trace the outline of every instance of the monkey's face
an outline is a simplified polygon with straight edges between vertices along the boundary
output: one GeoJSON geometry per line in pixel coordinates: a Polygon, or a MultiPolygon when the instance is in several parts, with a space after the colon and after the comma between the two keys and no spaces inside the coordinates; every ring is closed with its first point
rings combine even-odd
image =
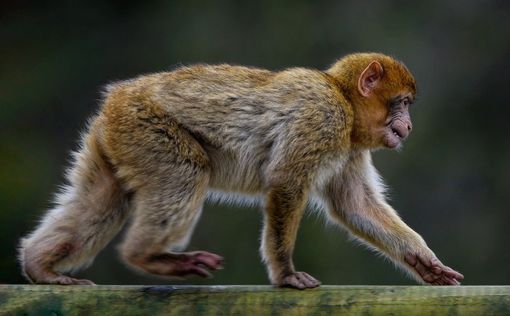
{"type": "Polygon", "coordinates": [[[383,145],[388,148],[397,148],[402,145],[402,141],[408,137],[412,129],[412,124],[409,112],[409,107],[412,103],[413,99],[411,94],[405,94],[401,95],[398,95],[387,102],[387,116],[385,122],[384,134],[382,138],[383,145]]]}
{"type": "Polygon", "coordinates": [[[356,114],[357,121],[355,125],[357,143],[358,142],[369,148],[379,148],[383,147],[392,149],[399,148],[403,142],[409,135],[412,129],[412,124],[409,112],[409,108],[414,98],[412,94],[404,91],[400,93],[392,93],[387,96],[384,94],[373,94],[365,98],[364,102],[360,103],[357,107],[356,114]]]}
{"type": "Polygon", "coordinates": [[[355,128],[359,137],[366,146],[373,148],[381,147],[392,148],[398,148],[408,136],[412,129],[412,125],[409,111],[409,107],[413,102],[416,89],[414,78],[404,66],[395,62],[387,66],[385,71],[379,61],[373,61],[364,69],[358,79],[358,91],[361,98],[360,103],[356,112],[357,122],[355,128]]]}

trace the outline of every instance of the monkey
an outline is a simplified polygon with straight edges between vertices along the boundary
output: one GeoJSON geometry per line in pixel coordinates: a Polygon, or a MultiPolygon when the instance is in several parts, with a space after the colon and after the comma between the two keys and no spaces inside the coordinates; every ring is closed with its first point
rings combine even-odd
{"type": "Polygon", "coordinates": [[[307,205],[314,204],[331,221],[389,259],[420,284],[459,285],[463,275],[442,263],[421,236],[404,223],[395,210],[386,202],[385,187],[372,162],[372,152],[382,148],[399,149],[412,131],[410,108],[416,97],[417,89],[414,77],[402,62],[381,53],[354,53],[341,58],[326,70],[295,67],[279,71],[224,64],[183,66],[172,71],[150,74],[108,85],[100,108],[90,121],[77,151],[72,154],[72,164],[66,175],[67,183],[57,196],[55,206],[46,213],[37,228],[20,242],[19,255],[23,274],[30,282],[49,284],[95,284],[89,280],[74,278],[69,273],[89,266],[97,254],[125,225],[129,226],[119,249],[122,259],[135,270],[163,277],[209,276],[224,265],[222,256],[205,251],[184,252],[202,211],[205,200],[257,202],[263,210],[263,225],[260,251],[272,285],[301,289],[317,287],[322,283],[310,275],[295,268],[292,258],[297,231],[307,205]]]}

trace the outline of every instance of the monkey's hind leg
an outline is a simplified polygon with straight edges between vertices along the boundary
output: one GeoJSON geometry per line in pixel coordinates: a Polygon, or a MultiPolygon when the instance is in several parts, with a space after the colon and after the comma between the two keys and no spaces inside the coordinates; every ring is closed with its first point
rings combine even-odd
{"type": "Polygon", "coordinates": [[[67,175],[69,183],[57,197],[56,206],[45,214],[36,230],[21,240],[19,256],[23,273],[28,280],[34,283],[53,284],[94,284],[90,281],[73,278],[63,274],[89,265],[100,250],[118,233],[125,221],[128,214],[128,197],[121,187],[114,175],[109,164],[104,160],[100,149],[92,130],[83,140],[82,147],[74,156],[73,166],[67,175]]]}
{"type": "Polygon", "coordinates": [[[121,134],[129,136],[116,142],[115,145],[126,143],[126,146],[131,146],[131,142],[136,142],[137,154],[132,156],[128,154],[123,156],[123,161],[117,165],[120,174],[126,175],[125,182],[135,191],[132,202],[134,209],[133,220],[120,249],[123,259],[133,267],[144,272],[166,277],[175,276],[179,277],[194,274],[206,277],[210,275],[208,270],[215,270],[221,268],[223,260],[220,256],[203,251],[191,252],[177,252],[185,247],[200,216],[210,178],[210,168],[208,155],[198,141],[185,129],[180,126],[170,117],[161,114],[147,113],[153,120],[161,123],[155,128],[151,125],[146,125],[144,121],[139,122],[134,118],[133,128],[135,132],[121,134]]]}
{"type": "Polygon", "coordinates": [[[172,166],[174,170],[164,173],[169,179],[164,180],[155,175],[154,182],[138,189],[134,197],[135,212],[133,222],[120,249],[123,257],[130,265],[144,272],[167,277],[181,277],[192,274],[207,277],[211,276],[208,270],[216,270],[221,268],[223,259],[219,256],[205,251],[185,252],[176,252],[186,246],[194,227],[200,216],[208,182],[208,171],[196,166],[189,162],[181,162],[181,164],[172,166]]]}

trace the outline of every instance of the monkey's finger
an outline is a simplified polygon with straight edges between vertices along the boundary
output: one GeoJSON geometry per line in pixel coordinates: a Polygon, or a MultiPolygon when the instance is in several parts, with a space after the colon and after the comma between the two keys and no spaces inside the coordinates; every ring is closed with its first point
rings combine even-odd
{"type": "Polygon", "coordinates": [[[457,285],[461,284],[459,282],[452,278],[446,277],[448,276],[443,275],[441,279],[442,279],[446,286],[447,285],[457,285]]]}
{"type": "Polygon", "coordinates": [[[420,262],[418,262],[415,267],[415,268],[422,277],[423,280],[427,282],[432,282],[440,278],[442,274],[436,274],[434,270],[428,267],[427,267],[420,262]]]}
{"type": "Polygon", "coordinates": [[[441,275],[443,273],[443,269],[440,267],[433,267],[431,270],[434,274],[439,275],[441,275]]]}
{"type": "Polygon", "coordinates": [[[435,276],[434,274],[430,273],[429,268],[425,266],[419,255],[415,255],[407,254],[404,258],[405,261],[414,268],[425,282],[432,284],[439,276],[435,276]]]}
{"type": "Polygon", "coordinates": [[[439,259],[438,259],[434,257],[435,258],[430,259],[430,266],[435,267],[437,267],[444,266],[439,259]]]}
{"type": "Polygon", "coordinates": [[[433,258],[431,259],[427,257],[425,257],[421,255],[417,255],[418,259],[418,261],[428,268],[440,267],[442,264],[437,258],[433,258]]]}
{"type": "Polygon", "coordinates": [[[432,282],[429,283],[433,285],[448,286],[455,286],[460,285],[460,282],[453,278],[451,278],[443,274],[439,278],[432,282]]]}
{"type": "Polygon", "coordinates": [[[436,272],[435,269],[438,267],[442,269],[441,273],[445,273],[448,277],[453,278],[459,280],[463,280],[464,276],[460,273],[445,265],[440,261],[436,258],[432,258],[430,262],[433,267],[434,267],[434,272],[436,272]]]}
{"type": "Polygon", "coordinates": [[[442,283],[441,279],[438,279],[436,280],[435,281],[430,283],[432,285],[437,285],[439,286],[444,284],[442,283]]]}
{"type": "Polygon", "coordinates": [[[436,276],[437,278],[432,282],[431,283],[431,284],[441,286],[446,285],[445,280],[441,274],[440,276],[436,276]]]}
{"type": "MultiPolygon", "coordinates": [[[[429,266],[430,271],[431,271],[435,274],[437,278],[441,277],[446,273],[449,278],[449,279],[454,278],[458,275],[456,274],[451,274],[456,272],[452,269],[444,265],[440,260],[436,258],[433,258],[429,260],[431,261],[425,260],[419,260],[425,264],[430,263],[429,266]]],[[[452,281],[443,279],[443,284],[441,285],[449,285],[453,284],[452,281]]]]}
{"type": "Polygon", "coordinates": [[[407,254],[406,254],[404,258],[406,262],[407,263],[412,266],[414,267],[416,265],[417,261],[416,257],[415,255],[407,254]]]}
{"type": "Polygon", "coordinates": [[[431,273],[427,273],[424,275],[422,275],[422,279],[426,281],[427,282],[433,282],[439,279],[440,279],[441,276],[431,273]]]}
{"type": "Polygon", "coordinates": [[[461,281],[464,279],[464,275],[448,267],[445,267],[444,271],[442,272],[446,275],[451,278],[461,281]]]}
{"type": "Polygon", "coordinates": [[[430,261],[430,263],[431,271],[438,275],[442,274],[444,267],[440,261],[436,258],[432,258],[430,261]]]}
{"type": "Polygon", "coordinates": [[[417,272],[423,277],[429,274],[430,274],[428,267],[426,267],[419,259],[416,263],[416,265],[414,267],[417,272]]]}
{"type": "Polygon", "coordinates": [[[448,285],[453,286],[461,285],[460,284],[460,282],[456,281],[458,280],[452,279],[448,279],[448,285]]]}

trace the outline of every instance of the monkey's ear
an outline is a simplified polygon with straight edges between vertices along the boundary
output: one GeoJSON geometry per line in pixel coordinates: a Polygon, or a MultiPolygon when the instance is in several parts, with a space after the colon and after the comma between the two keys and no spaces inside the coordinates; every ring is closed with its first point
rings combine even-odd
{"type": "Polygon", "coordinates": [[[379,82],[383,75],[383,69],[381,64],[377,61],[372,61],[363,71],[360,76],[358,80],[358,89],[361,95],[365,97],[369,97],[372,92],[377,86],[379,82]]]}

